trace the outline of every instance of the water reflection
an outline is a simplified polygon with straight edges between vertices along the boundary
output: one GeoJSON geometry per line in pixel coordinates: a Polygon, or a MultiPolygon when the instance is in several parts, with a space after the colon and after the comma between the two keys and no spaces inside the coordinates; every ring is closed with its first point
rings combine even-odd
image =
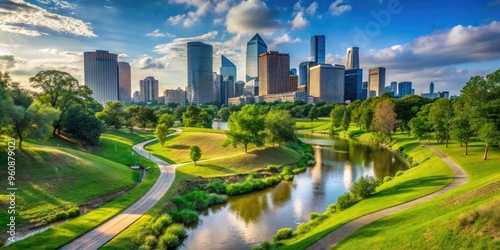
{"type": "Polygon", "coordinates": [[[188,236],[182,249],[248,249],[264,240],[270,241],[278,229],[284,227],[296,228],[297,224],[308,221],[310,212],[324,212],[329,204],[334,203],[339,195],[347,191],[357,179],[364,175],[371,175],[381,179],[387,175],[393,175],[399,170],[405,167],[403,163],[390,152],[376,146],[359,143],[354,141],[338,139],[330,139],[324,136],[312,136],[308,135],[303,138],[305,142],[313,144],[317,162],[315,166],[308,168],[306,172],[295,176],[294,182],[283,182],[273,187],[246,195],[242,195],[229,198],[228,203],[205,210],[200,218],[202,222],[195,228],[189,229],[188,236]]]}

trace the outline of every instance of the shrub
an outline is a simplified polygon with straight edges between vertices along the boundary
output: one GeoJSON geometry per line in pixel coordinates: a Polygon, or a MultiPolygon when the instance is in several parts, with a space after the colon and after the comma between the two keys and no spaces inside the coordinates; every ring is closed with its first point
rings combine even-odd
{"type": "Polygon", "coordinates": [[[166,228],[173,223],[171,216],[167,214],[162,214],[159,218],[158,217],[152,225],[151,223],[151,227],[153,234],[159,236],[163,231],[166,228]]]}
{"type": "Polygon", "coordinates": [[[78,207],[74,207],[76,208],[73,208],[69,210],[68,209],[67,215],[69,218],[76,217],[80,215],[80,209],[78,207]]]}
{"type": "Polygon", "coordinates": [[[405,171],[401,171],[401,170],[397,172],[396,175],[397,176],[401,176],[404,172],[405,171]]]}
{"type": "Polygon", "coordinates": [[[385,176],[383,180],[383,183],[386,183],[392,180],[394,178],[390,176],[385,176]]]}
{"type": "Polygon", "coordinates": [[[347,192],[339,196],[336,203],[339,210],[344,210],[356,203],[356,199],[349,193],[347,192]]]}
{"type": "Polygon", "coordinates": [[[260,245],[260,246],[263,250],[267,250],[271,249],[272,245],[272,244],[266,241],[262,241],[260,245]]]}
{"type": "Polygon", "coordinates": [[[278,230],[276,235],[274,236],[273,237],[273,241],[277,241],[291,238],[293,235],[293,230],[290,228],[282,228],[278,230]]]}
{"type": "Polygon", "coordinates": [[[301,159],[301,160],[298,161],[297,166],[299,168],[305,167],[307,165],[306,162],[307,161],[305,161],[301,159]]]}
{"type": "Polygon", "coordinates": [[[368,176],[363,176],[354,183],[350,190],[350,191],[355,198],[358,198],[363,199],[368,197],[372,195],[376,190],[376,189],[380,184],[380,183],[376,178],[368,176]]]}
{"type": "Polygon", "coordinates": [[[315,159],[313,154],[308,152],[309,153],[303,153],[301,156],[301,160],[304,160],[306,162],[312,160],[314,160],[315,159]]]}
{"type": "Polygon", "coordinates": [[[164,249],[171,249],[175,248],[180,245],[180,242],[177,236],[173,234],[169,233],[165,233],[165,234],[161,236],[159,242],[159,246],[164,249]]]}
{"type": "Polygon", "coordinates": [[[190,203],[184,196],[176,196],[171,199],[171,200],[176,206],[179,209],[185,209],[183,208],[193,209],[194,205],[191,201],[190,203]]]}
{"type": "Polygon", "coordinates": [[[141,175],[139,171],[133,171],[132,173],[132,177],[133,181],[137,183],[141,181],[141,175]]]}
{"type": "Polygon", "coordinates": [[[294,173],[289,166],[285,166],[280,174],[283,180],[293,180],[295,174],[294,173]]]}
{"type": "Polygon", "coordinates": [[[208,206],[216,205],[217,204],[221,204],[227,202],[228,199],[226,195],[223,195],[211,193],[211,194],[208,195],[208,199],[207,200],[208,206]]]}
{"type": "Polygon", "coordinates": [[[198,214],[196,211],[188,209],[183,209],[179,211],[177,211],[172,213],[172,216],[173,220],[179,223],[188,224],[190,224],[198,222],[198,214]]]}
{"type": "Polygon", "coordinates": [[[307,166],[314,166],[316,164],[316,160],[312,159],[314,160],[310,160],[307,162],[307,166]]]}
{"type": "Polygon", "coordinates": [[[319,213],[315,212],[312,212],[309,217],[311,219],[309,220],[313,220],[316,219],[318,216],[319,218],[319,213]]]}
{"type": "Polygon", "coordinates": [[[157,238],[153,235],[149,235],[145,237],[143,248],[148,249],[152,249],[157,243],[157,238]]]}
{"type": "Polygon", "coordinates": [[[206,185],[206,191],[210,193],[214,193],[225,194],[226,192],[226,185],[222,180],[218,179],[213,179],[211,182],[206,185]]]}
{"type": "Polygon", "coordinates": [[[293,173],[296,174],[306,171],[308,169],[305,167],[300,167],[302,168],[297,168],[293,170],[293,173]]]}
{"type": "Polygon", "coordinates": [[[331,213],[335,213],[337,209],[337,205],[334,203],[332,204],[330,204],[327,209],[327,211],[329,211],[331,213]]]}
{"type": "Polygon", "coordinates": [[[272,176],[270,177],[264,178],[262,181],[266,187],[268,187],[278,183],[281,181],[281,177],[279,176],[272,176]]]}
{"type": "Polygon", "coordinates": [[[308,232],[312,229],[312,225],[309,223],[300,223],[297,227],[297,228],[294,234],[297,236],[302,235],[308,232]]]}
{"type": "Polygon", "coordinates": [[[192,205],[192,207],[187,207],[185,208],[196,209],[202,209],[207,207],[208,205],[208,195],[206,192],[202,191],[193,191],[183,195],[184,199],[191,203],[192,205]]]}
{"type": "Polygon", "coordinates": [[[58,212],[54,217],[54,221],[63,220],[68,218],[68,214],[66,212],[62,211],[63,212],[58,212]]]}
{"type": "Polygon", "coordinates": [[[404,146],[401,146],[396,150],[401,153],[405,150],[405,147],[404,146]]]}
{"type": "Polygon", "coordinates": [[[182,224],[172,224],[166,229],[165,234],[170,233],[180,238],[185,238],[187,235],[186,230],[182,224]]]}
{"type": "Polygon", "coordinates": [[[268,166],[267,166],[266,170],[274,173],[278,172],[278,168],[274,165],[270,165],[268,166]]]}

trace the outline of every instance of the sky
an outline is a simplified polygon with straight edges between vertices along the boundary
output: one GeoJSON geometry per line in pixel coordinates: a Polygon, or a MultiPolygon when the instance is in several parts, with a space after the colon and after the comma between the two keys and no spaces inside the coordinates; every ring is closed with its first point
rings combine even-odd
{"type": "Polygon", "coordinates": [[[129,62],[132,67],[132,91],[138,90],[139,80],[151,75],[159,80],[160,91],[180,87],[184,88],[187,84],[186,42],[199,41],[213,45],[214,59],[213,72],[219,72],[220,55],[224,55],[238,67],[238,80],[244,80],[246,44],[256,33],[260,34],[271,50],[290,54],[291,67],[298,68],[298,63],[310,59],[310,36],[315,35],[326,35],[326,63],[345,64],[346,48],[355,46],[360,48],[360,66],[364,71],[363,81],[367,81],[368,69],[372,67],[386,67],[386,85],[393,81],[412,81],[416,94],[429,92],[429,82],[434,82],[436,91],[450,91],[450,95],[457,95],[471,76],[480,75],[484,76],[500,68],[500,0],[457,1],[453,0],[306,0],[293,1],[251,0],[245,1],[223,0],[153,0],[145,1],[123,0],[0,0],[0,71],[10,73],[13,79],[29,88],[29,79],[39,71],[53,69],[69,72],[83,85],[83,51],[107,50],[119,55],[119,61],[129,62]]]}

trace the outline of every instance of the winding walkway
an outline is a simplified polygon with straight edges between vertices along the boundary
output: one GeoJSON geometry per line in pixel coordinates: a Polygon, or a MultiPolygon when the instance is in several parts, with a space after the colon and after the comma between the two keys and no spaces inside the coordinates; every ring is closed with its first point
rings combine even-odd
{"type": "MultiPolygon", "coordinates": [[[[92,250],[97,249],[105,244],[137,220],[154,206],[166,193],[175,179],[175,168],[166,162],[150,154],[143,149],[144,146],[149,143],[157,139],[152,139],[135,145],[132,147],[137,153],[147,158],[157,164],[160,170],[160,175],[155,183],[148,192],[132,205],[110,219],[99,226],[77,238],[61,248],[63,250],[72,250],[79,249],[92,250]]],[[[181,132],[181,130],[177,130],[176,132],[167,136],[172,136],[181,132]]]]}
{"type": "Polygon", "coordinates": [[[319,240],[307,248],[307,250],[317,250],[330,249],[344,239],[362,227],[374,221],[384,217],[432,199],[453,189],[466,184],[469,180],[467,173],[456,163],[447,156],[438,150],[433,146],[429,144],[423,144],[431,150],[450,167],[454,174],[454,179],[445,187],[435,192],[412,201],[405,203],[363,216],[349,222],[343,225],[319,240]]]}

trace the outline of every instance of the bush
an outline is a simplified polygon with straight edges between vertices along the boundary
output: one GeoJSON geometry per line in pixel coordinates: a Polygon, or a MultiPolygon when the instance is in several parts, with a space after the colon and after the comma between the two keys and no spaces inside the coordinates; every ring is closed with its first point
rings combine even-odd
{"type": "Polygon", "coordinates": [[[177,236],[173,234],[169,233],[166,233],[160,237],[159,246],[163,249],[173,249],[180,245],[180,242],[177,236]]]}
{"type": "Polygon", "coordinates": [[[336,203],[339,210],[344,210],[356,203],[356,199],[349,193],[347,192],[339,196],[336,203]]]}
{"type": "Polygon", "coordinates": [[[68,218],[68,214],[66,212],[62,211],[63,212],[59,212],[53,217],[53,221],[57,221],[66,219],[68,218]]]}
{"type": "Polygon", "coordinates": [[[207,207],[208,205],[208,195],[206,192],[202,191],[193,191],[183,195],[184,199],[191,203],[192,205],[192,207],[187,207],[185,208],[196,209],[202,209],[207,207]]]}
{"type": "Polygon", "coordinates": [[[206,191],[210,193],[214,193],[225,194],[226,192],[226,185],[222,180],[218,179],[213,179],[212,181],[205,186],[206,187],[206,191]]]}
{"type": "Polygon", "coordinates": [[[397,172],[396,175],[396,176],[400,176],[405,173],[403,172],[405,171],[401,171],[401,170],[397,172]]]}
{"type": "Polygon", "coordinates": [[[180,238],[185,238],[187,235],[186,230],[182,224],[173,224],[167,228],[165,232],[165,234],[169,233],[174,235],[180,238]]]}
{"type": "Polygon", "coordinates": [[[280,174],[280,176],[281,176],[283,180],[288,180],[286,181],[293,180],[295,174],[294,173],[289,166],[285,166],[280,174]]]}
{"type": "Polygon", "coordinates": [[[157,238],[153,235],[149,235],[145,237],[144,243],[142,247],[146,249],[153,249],[153,248],[157,243],[157,238]]]}
{"type": "Polygon", "coordinates": [[[164,230],[166,228],[173,223],[171,216],[167,214],[162,214],[159,218],[158,217],[152,225],[151,223],[151,229],[154,235],[159,236],[164,230]]]}
{"type": "Polygon", "coordinates": [[[217,204],[221,204],[227,202],[228,199],[226,195],[223,195],[211,193],[211,194],[208,195],[208,199],[207,200],[208,206],[216,205],[217,204]]]}
{"type": "Polygon", "coordinates": [[[301,160],[298,161],[297,166],[299,168],[301,168],[307,166],[306,161],[305,161],[301,159],[301,160]]]}
{"type": "Polygon", "coordinates": [[[78,207],[74,207],[76,208],[73,208],[69,210],[68,209],[67,215],[69,218],[76,217],[80,215],[80,209],[78,207]]]}
{"type": "Polygon", "coordinates": [[[292,237],[293,235],[293,230],[290,228],[282,228],[278,230],[276,235],[274,236],[273,237],[273,241],[276,241],[288,239],[292,237]]]}
{"type": "Polygon", "coordinates": [[[306,162],[312,160],[314,160],[315,159],[313,154],[308,152],[309,153],[303,153],[301,156],[301,160],[304,160],[306,162]]]}
{"type": "Polygon", "coordinates": [[[184,196],[176,196],[171,199],[171,200],[176,206],[179,209],[183,209],[185,208],[189,209],[193,209],[194,205],[186,199],[185,198],[184,196]]]}
{"type": "Polygon", "coordinates": [[[293,173],[296,174],[301,173],[307,170],[307,168],[305,167],[300,167],[302,168],[297,168],[293,170],[293,173]]]}
{"type": "Polygon", "coordinates": [[[368,197],[375,193],[376,189],[380,184],[380,181],[373,177],[367,176],[363,176],[354,183],[350,190],[350,191],[355,198],[363,199],[368,197]]]}
{"type": "Polygon", "coordinates": [[[327,211],[329,211],[331,213],[335,213],[337,210],[337,206],[334,202],[334,204],[330,204],[327,209],[327,211]]]}
{"type": "Polygon", "coordinates": [[[141,181],[141,175],[139,171],[133,171],[132,173],[132,177],[133,181],[137,183],[141,181]]]}
{"type": "Polygon", "coordinates": [[[272,244],[266,241],[262,241],[264,242],[261,242],[260,247],[265,250],[267,250],[271,249],[272,245],[272,244]]]}
{"type": "Polygon", "coordinates": [[[268,166],[267,166],[266,170],[274,173],[278,172],[278,168],[274,165],[270,165],[268,166]]]}
{"type": "Polygon", "coordinates": [[[196,211],[188,209],[181,209],[183,210],[177,211],[172,213],[172,216],[173,220],[179,223],[188,224],[190,224],[198,222],[199,216],[198,218],[198,214],[196,211]]]}
{"type": "Polygon", "coordinates": [[[312,225],[309,223],[300,223],[297,227],[297,228],[294,234],[296,236],[302,235],[308,232],[312,229],[312,225]]]}
{"type": "Polygon", "coordinates": [[[401,153],[405,150],[405,147],[404,146],[401,146],[396,150],[401,153]]]}
{"type": "Polygon", "coordinates": [[[307,162],[307,166],[314,166],[316,164],[316,160],[312,159],[314,160],[310,160],[307,162]]]}
{"type": "Polygon", "coordinates": [[[383,183],[386,183],[392,180],[394,178],[390,176],[385,176],[383,180],[383,183]]]}
{"type": "Polygon", "coordinates": [[[281,181],[281,177],[279,176],[273,176],[265,178],[262,181],[266,187],[268,187],[276,184],[280,182],[281,181]]]}
{"type": "Polygon", "coordinates": [[[318,216],[319,218],[319,213],[315,212],[312,212],[309,217],[311,219],[309,220],[313,220],[316,219],[318,216]]]}

